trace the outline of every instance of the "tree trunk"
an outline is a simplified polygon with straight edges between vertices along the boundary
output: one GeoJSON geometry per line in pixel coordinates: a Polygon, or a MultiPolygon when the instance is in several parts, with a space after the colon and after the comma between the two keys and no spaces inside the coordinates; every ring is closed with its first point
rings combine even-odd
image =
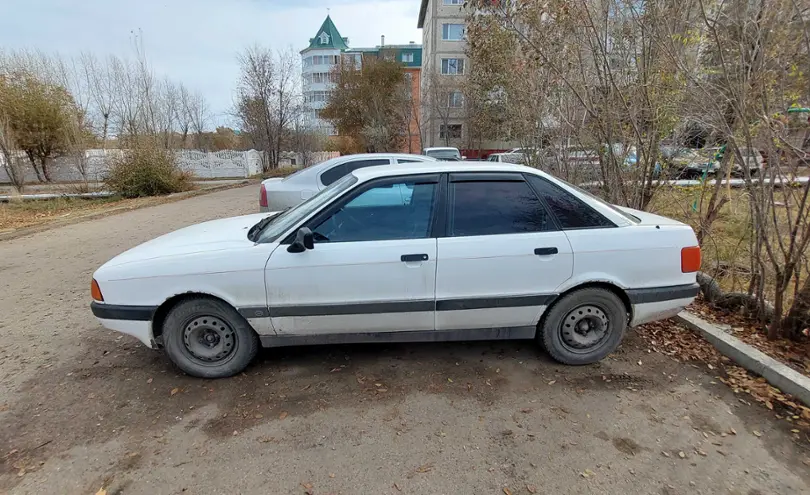
{"type": "Polygon", "coordinates": [[[776,273],[776,282],[777,288],[775,292],[774,303],[774,316],[768,328],[768,338],[772,340],[782,336],[781,329],[781,324],[784,302],[784,290],[779,290],[779,288],[783,286],[783,280],[785,276],[790,276],[782,273],[776,273]]]}
{"type": "Polygon", "coordinates": [[[810,276],[804,282],[802,287],[796,296],[788,312],[787,316],[783,319],[781,327],[783,334],[792,339],[797,339],[801,337],[804,329],[810,327],[810,276]]]}
{"type": "Polygon", "coordinates": [[[37,166],[35,157],[30,153],[26,152],[26,153],[39,182],[42,183],[46,181],[43,178],[42,174],[38,166],[37,166]]]}
{"type": "Polygon", "coordinates": [[[52,180],[50,176],[50,173],[47,167],[48,167],[49,158],[45,157],[42,157],[41,162],[42,172],[46,182],[52,182],[52,180]]]}

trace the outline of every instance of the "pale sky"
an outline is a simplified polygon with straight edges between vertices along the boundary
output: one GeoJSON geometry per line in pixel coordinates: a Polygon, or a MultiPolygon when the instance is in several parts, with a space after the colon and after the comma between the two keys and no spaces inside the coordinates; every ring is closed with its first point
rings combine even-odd
{"type": "Polygon", "coordinates": [[[36,49],[69,57],[90,51],[100,58],[110,54],[131,57],[133,33],[141,32],[146,56],[159,76],[168,76],[205,95],[218,123],[227,123],[226,113],[232,105],[234,88],[238,77],[237,53],[246,46],[259,43],[279,50],[293,46],[297,52],[306,47],[329,12],[342,36],[349,38],[351,47],[377,46],[381,35],[386,35],[386,44],[421,43],[421,31],[416,28],[420,0],[67,0],[0,0],[0,49],[36,49]]]}

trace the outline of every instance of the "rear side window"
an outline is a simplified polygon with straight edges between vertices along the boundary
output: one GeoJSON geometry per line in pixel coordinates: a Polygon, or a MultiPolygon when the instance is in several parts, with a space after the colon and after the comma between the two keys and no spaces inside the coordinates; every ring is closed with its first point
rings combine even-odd
{"type": "Polygon", "coordinates": [[[522,181],[465,181],[450,183],[451,211],[449,230],[450,236],[474,236],[539,232],[557,230],[541,202],[526,182],[522,181]]]}
{"type": "Polygon", "coordinates": [[[322,173],[320,178],[323,185],[328,186],[335,182],[339,179],[347,174],[346,165],[344,164],[340,164],[322,173]]]}
{"type": "Polygon", "coordinates": [[[601,228],[616,227],[613,223],[581,200],[559,187],[535,175],[528,175],[527,179],[544,200],[562,228],[567,229],[601,228]]]}
{"type": "Polygon", "coordinates": [[[374,159],[370,160],[364,160],[352,161],[345,164],[347,168],[347,173],[350,173],[354,171],[359,169],[368,167],[384,165],[387,165],[391,162],[387,159],[374,159]]]}

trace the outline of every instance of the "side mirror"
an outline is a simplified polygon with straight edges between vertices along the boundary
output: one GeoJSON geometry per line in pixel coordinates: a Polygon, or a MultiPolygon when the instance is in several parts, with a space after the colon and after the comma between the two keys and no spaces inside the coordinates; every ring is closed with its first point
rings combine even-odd
{"type": "Polygon", "coordinates": [[[300,253],[310,249],[314,249],[314,237],[312,231],[306,227],[302,227],[297,231],[295,239],[287,249],[288,252],[295,253],[300,253]]]}

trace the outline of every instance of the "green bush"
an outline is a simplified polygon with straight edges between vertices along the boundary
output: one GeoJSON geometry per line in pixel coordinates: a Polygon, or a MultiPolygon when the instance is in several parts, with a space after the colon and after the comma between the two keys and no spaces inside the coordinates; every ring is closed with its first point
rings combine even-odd
{"type": "Polygon", "coordinates": [[[109,167],[105,182],[110,190],[126,198],[162,195],[184,191],[192,189],[191,174],[182,170],[177,166],[174,153],[170,150],[140,147],[125,151],[122,157],[113,161],[109,167]]]}

